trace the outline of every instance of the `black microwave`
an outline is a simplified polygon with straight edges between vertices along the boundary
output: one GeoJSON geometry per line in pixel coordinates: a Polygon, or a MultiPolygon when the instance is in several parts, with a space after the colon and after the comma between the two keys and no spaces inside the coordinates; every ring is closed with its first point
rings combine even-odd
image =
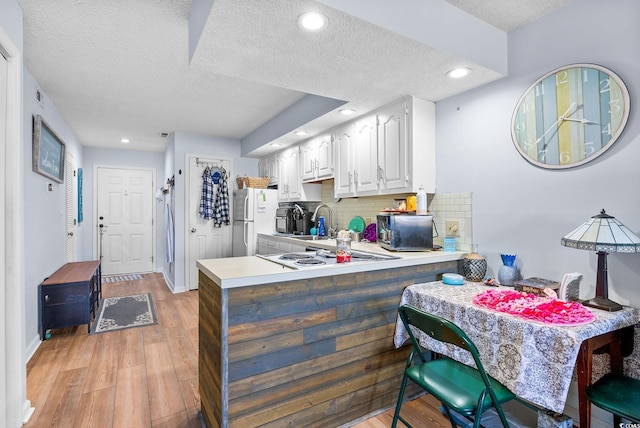
{"type": "Polygon", "coordinates": [[[428,215],[386,214],[377,216],[377,243],[383,248],[394,251],[429,251],[433,249],[433,215],[428,215]]]}

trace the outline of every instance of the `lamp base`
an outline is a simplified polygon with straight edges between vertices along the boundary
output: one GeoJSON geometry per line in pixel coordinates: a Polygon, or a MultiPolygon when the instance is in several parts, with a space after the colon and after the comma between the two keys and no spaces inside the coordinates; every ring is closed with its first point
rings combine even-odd
{"type": "Polygon", "coordinates": [[[615,302],[606,298],[594,297],[594,298],[582,302],[583,305],[611,312],[618,311],[623,309],[622,305],[615,302]]]}

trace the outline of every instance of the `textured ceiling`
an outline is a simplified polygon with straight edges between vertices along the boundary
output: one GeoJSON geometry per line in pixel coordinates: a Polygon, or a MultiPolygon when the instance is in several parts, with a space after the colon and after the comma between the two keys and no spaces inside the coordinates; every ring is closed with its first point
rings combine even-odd
{"type": "MultiPolygon", "coordinates": [[[[98,1],[64,0],[20,0],[24,15],[24,63],[84,146],[163,151],[167,142],[159,134],[177,131],[241,139],[308,94],[343,100],[359,112],[367,111],[408,94],[436,101],[500,78],[500,73],[312,0],[215,0],[192,59],[189,59],[188,21],[191,8],[191,0],[120,0],[98,1]],[[295,23],[298,15],[307,10],[320,10],[329,16],[330,26],[324,33],[300,33],[295,23]],[[461,64],[474,69],[470,78],[454,82],[445,80],[444,72],[461,64]],[[133,142],[123,146],[118,140],[129,137],[133,142]]],[[[486,0],[448,0],[454,5],[506,32],[572,1],[486,0]]],[[[311,136],[346,119],[332,112],[304,124],[311,136]]],[[[278,138],[285,146],[300,139],[289,134],[278,138]]],[[[267,150],[258,150],[250,155],[264,154],[267,150]]]]}

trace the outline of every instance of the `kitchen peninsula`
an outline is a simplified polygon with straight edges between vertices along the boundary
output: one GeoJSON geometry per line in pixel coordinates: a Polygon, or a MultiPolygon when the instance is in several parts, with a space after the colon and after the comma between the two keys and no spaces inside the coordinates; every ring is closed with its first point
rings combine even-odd
{"type": "MultiPolygon", "coordinates": [[[[392,405],[396,399],[409,347],[394,349],[393,338],[398,305],[404,288],[409,285],[438,279],[442,273],[457,271],[457,262],[465,253],[433,252],[399,253],[400,259],[349,263],[329,267],[295,270],[258,257],[245,257],[199,260],[199,386],[202,415],[207,427],[297,426],[339,426],[392,405]]],[[[354,250],[385,252],[374,244],[354,243],[354,250]]],[[[334,249],[335,240],[307,242],[315,247],[334,249]]]]}

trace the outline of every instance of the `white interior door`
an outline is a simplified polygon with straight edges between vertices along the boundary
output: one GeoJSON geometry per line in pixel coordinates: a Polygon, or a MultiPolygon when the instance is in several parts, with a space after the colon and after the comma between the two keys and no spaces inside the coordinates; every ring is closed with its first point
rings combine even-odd
{"type": "Polygon", "coordinates": [[[75,171],[75,162],[74,157],[68,150],[66,154],[65,175],[66,205],[66,258],[67,262],[71,262],[75,261],[76,224],[77,202],[76,196],[77,192],[77,187],[75,171]]]}
{"type": "Polygon", "coordinates": [[[150,170],[120,169],[107,167],[97,167],[97,217],[99,250],[102,262],[102,274],[116,274],[151,272],[153,268],[153,183],[154,171],[150,170]]]}
{"type": "MultiPolygon", "coordinates": [[[[185,283],[188,290],[198,289],[198,270],[195,262],[200,259],[231,257],[232,253],[232,225],[233,213],[230,211],[230,226],[214,227],[214,220],[205,220],[200,217],[199,210],[203,184],[203,174],[207,166],[222,168],[230,175],[231,167],[231,160],[225,159],[206,158],[201,156],[199,157],[188,157],[189,177],[187,194],[188,198],[186,206],[188,211],[186,215],[188,227],[185,260],[185,283]]],[[[228,180],[230,210],[231,206],[232,190],[232,182],[228,180]]]]}

